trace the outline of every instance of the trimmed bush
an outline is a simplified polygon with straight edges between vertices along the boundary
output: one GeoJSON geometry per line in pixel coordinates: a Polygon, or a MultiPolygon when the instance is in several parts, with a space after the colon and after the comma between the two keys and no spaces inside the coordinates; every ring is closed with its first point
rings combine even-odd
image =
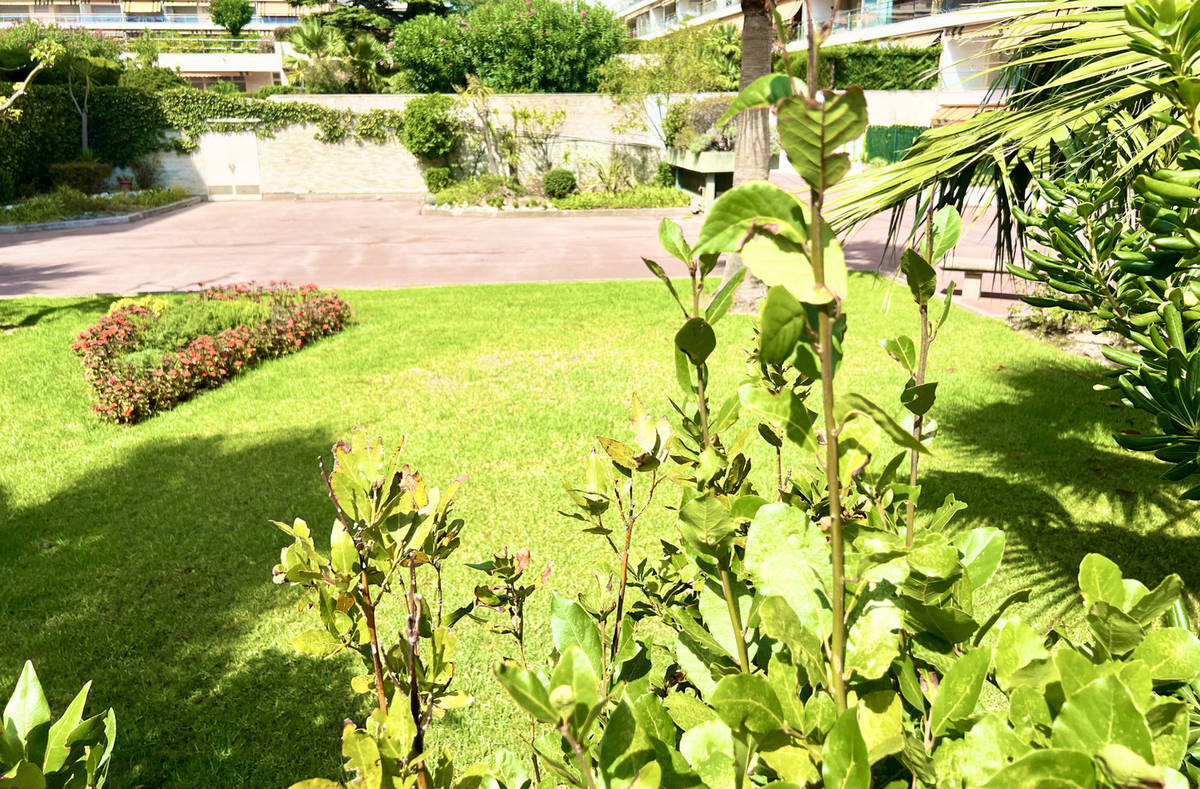
{"type": "Polygon", "coordinates": [[[882,159],[886,163],[893,163],[899,161],[916,140],[928,127],[900,125],[890,126],[869,126],[865,135],[863,156],[868,161],[882,159]]]}
{"type": "Polygon", "coordinates": [[[189,82],[177,72],[171,69],[153,66],[139,68],[132,68],[123,72],[118,82],[119,87],[135,88],[151,93],[155,93],[165,90],[191,87],[189,82]]]}
{"type": "Polygon", "coordinates": [[[435,93],[413,99],[407,105],[404,112],[401,136],[404,146],[419,159],[436,159],[446,156],[455,148],[464,135],[463,124],[457,113],[457,105],[450,97],[435,93]]]}
{"type": "MultiPolygon", "coordinates": [[[[927,90],[936,87],[941,46],[922,48],[853,44],[820,49],[818,65],[819,88],[843,89],[856,84],[865,90],[927,90]]],[[[807,59],[803,50],[792,55],[791,64],[798,78],[807,79],[807,59]]],[[[781,73],[785,71],[781,57],[777,53],[773,57],[774,71],[781,73]]]]}
{"type": "Polygon", "coordinates": [[[260,88],[253,94],[259,98],[265,98],[274,95],[284,95],[295,94],[299,92],[298,88],[293,85],[268,85],[260,88]]]}
{"type": "Polygon", "coordinates": [[[575,191],[577,184],[576,178],[571,171],[559,168],[548,171],[543,178],[543,190],[548,198],[563,198],[575,191]]]}
{"type": "Polygon", "coordinates": [[[238,285],[213,287],[158,314],[150,307],[135,303],[103,316],[98,323],[80,333],[71,347],[80,357],[95,400],[93,411],[115,422],[135,422],[166,409],[204,389],[217,387],[255,362],[291,353],[318,339],[341,331],[351,315],[350,306],[335,293],[307,285],[297,288],[281,283],[265,287],[238,285]],[[155,337],[156,325],[170,316],[181,315],[178,326],[191,325],[195,331],[210,328],[217,313],[226,321],[241,317],[251,318],[251,323],[225,328],[217,333],[194,336],[182,346],[164,353],[146,345],[146,339],[155,337]],[[211,302],[240,302],[257,306],[242,313],[240,307],[221,314],[213,310],[211,302]],[[203,310],[207,317],[192,324],[188,312],[203,310]]]}
{"type": "Polygon", "coordinates": [[[691,204],[691,196],[673,186],[667,187],[641,185],[631,189],[612,192],[594,191],[581,192],[558,199],[551,199],[550,203],[557,208],[565,210],[640,208],[685,207],[691,204]]]}
{"type": "Polygon", "coordinates": [[[113,166],[107,163],[92,161],[76,161],[50,165],[51,179],[56,186],[69,188],[85,194],[93,194],[102,191],[104,182],[112,172],[113,166]]]}
{"type": "Polygon", "coordinates": [[[445,167],[430,167],[425,170],[423,175],[426,187],[429,192],[435,194],[448,188],[453,182],[449,168],[445,167]]]}
{"type": "Polygon", "coordinates": [[[652,182],[654,186],[669,188],[676,186],[676,177],[673,166],[666,162],[659,162],[655,176],[652,182]]]}
{"type": "Polygon", "coordinates": [[[707,151],[733,151],[736,134],[736,121],[728,122],[719,132],[715,127],[716,121],[720,119],[731,102],[729,97],[718,96],[688,103],[683,106],[678,130],[673,134],[669,147],[697,154],[707,151]]]}

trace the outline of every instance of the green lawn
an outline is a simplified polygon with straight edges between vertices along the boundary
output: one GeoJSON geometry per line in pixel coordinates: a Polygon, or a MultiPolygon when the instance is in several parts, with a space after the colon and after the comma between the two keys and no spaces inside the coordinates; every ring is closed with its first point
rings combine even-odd
{"type": "MultiPolygon", "coordinates": [[[[132,429],[100,423],[91,413],[71,338],[106,309],[106,298],[0,300],[0,694],[7,694],[25,658],[33,659],[57,711],[86,679],[93,679],[92,704],[115,706],[119,725],[113,787],[282,787],[302,777],[337,775],[340,721],[362,712],[348,686],[352,664],[297,656],[288,643],[307,616],[295,610],[296,591],[272,585],[269,572],[287,538],[267,522],[304,516],[322,532],[333,517],[317,476],[316,457],[358,423],[389,437],[408,436],[406,456],[434,483],[470,474],[459,508],[468,523],[460,558],[473,562],[501,545],[531,547],[535,562],[555,561],[552,586],[566,593],[578,588],[604,556],[595,540],[556,512],[564,505],[559,479],[574,476],[597,433],[622,437],[630,396],[640,392],[653,414],[665,413],[673,375],[669,339],[679,315],[658,283],[641,282],[425,289],[345,294],[356,310],[355,326],[294,356],[270,363],[132,429]]],[[[956,523],[1000,526],[1010,533],[1007,561],[993,599],[1027,584],[1036,588],[1024,615],[1043,625],[1072,605],[1073,574],[1084,552],[1102,550],[1147,583],[1172,568],[1200,588],[1200,557],[1193,514],[1157,483],[1158,464],[1114,447],[1109,433],[1129,426],[1129,414],[1092,390],[1099,368],[1011,331],[1001,323],[957,310],[934,351],[930,375],[942,381],[935,413],[943,431],[924,480],[928,501],[952,491],[971,506],[956,523]]],[[[905,291],[868,275],[854,276],[844,382],[887,404],[895,403],[902,374],[876,345],[876,338],[914,330],[905,291]],[[890,290],[896,302],[889,315],[880,308],[890,290]]],[[[518,744],[523,723],[504,703],[488,669],[508,649],[467,624],[461,641],[460,681],[477,699],[443,737],[466,759],[518,744]]],[[[728,393],[751,337],[752,319],[733,315],[723,326],[712,387],[728,393]]],[[[548,649],[546,597],[532,611],[535,655],[548,649]]],[[[638,551],[649,551],[671,524],[661,516],[639,535],[638,551]]],[[[450,602],[462,601],[475,580],[462,568],[449,578],[450,602]]]]}

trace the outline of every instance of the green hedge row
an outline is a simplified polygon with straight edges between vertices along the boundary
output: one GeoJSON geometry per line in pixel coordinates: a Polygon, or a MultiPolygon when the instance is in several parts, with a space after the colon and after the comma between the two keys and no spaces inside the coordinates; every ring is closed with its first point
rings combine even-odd
{"type": "MultiPolygon", "coordinates": [[[[941,53],[941,46],[921,48],[856,44],[830,47],[821,50],[817,67],[822,88],[844,89],[856,84],[866,90],[924,90],[936,87],[936,75],[941,53]]],[[[807,50],[799,50],[791,53],[792,67],[797,77],[807,79],[807,50]]],[[[784,68],[781,56],[775,54],[775,70],[782,73],[784,68]]]]}

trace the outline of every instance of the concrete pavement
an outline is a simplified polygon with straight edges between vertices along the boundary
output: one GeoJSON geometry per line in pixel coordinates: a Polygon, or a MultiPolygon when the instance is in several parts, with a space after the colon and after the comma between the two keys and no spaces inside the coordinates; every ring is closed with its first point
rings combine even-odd
{"type": "MultiPolygon", "coordinates": [[[[657,241],[658,216],[511,216],[495,217],[420,215],[418,203],[374,200],[303,201],[299,200],[203,204],[133,224],[0,237],[0,296],[39,295],[47,296],[182,290],[204,283],[285,280],[342,288],[373,288],[486,283],[645,278],[642,256],[658,259],[674,273],[657,241]]],[[[857,269],[894,271],[895,254],[884,254],[888,218],[879,216],[859,229],[846,245],[848,264],[857,269]]],[[[983,222],[969,228],[959,253],[991,258],[991,242],[983,222]]],[[[695,238],[702,220],[684,209],[665,209],[661,214],[679,220],[689,238],[695,238]]]]}

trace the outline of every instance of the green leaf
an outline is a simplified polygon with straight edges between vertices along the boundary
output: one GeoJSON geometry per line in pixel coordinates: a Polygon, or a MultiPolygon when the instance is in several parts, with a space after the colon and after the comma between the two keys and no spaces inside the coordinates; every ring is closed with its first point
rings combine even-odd
{"type": "Polygon", "coordinates": [[[908,285],[917,304],[922,305],[927,304],[936,292],[936,271],[924,258],[921,254],[912,249],[907,249],[902,253],[900,267],[906,278],[908,285]]]}
{"type": "Polygon", "coordinates": [[[744,560],[746,570],[753,580],[758,593],[765,596],[779,596],[794,610],[802,626],[823,640],[829,631],[831,616],[827,598],[832,585],[832,570],[828,556],[828,545],[823,534],[802,509],[775,502],[764,506],[758,510],[748,533],[744,560]]]}
{"type": "Polygon", "coordinates": [[[671,693],[662,701],[674,724],[684,731],[690,730],[703,723],[719,719],[717,713],[694,696],[682,693],[671,693]]]}
{"type": "Polygon", "coordinates": [[[708,699],[709,704],[715,709],[722,721],[734,731],[746,730],[758,734],[769,733],[787,728],[780,702],[766,677],[742,673],[726,676],[718,683],[715,690],[708,699]]]}
{"type": "Polygon", "coordinates": [[[744,412],[783,426],[789,441],[803,448],[815,450],[816,445],[812,427],[815,416],[806,406],[803,399],[788,388],[778,394],[773,394],[753,383],[746,383],[739,387],[738,394],[741,406],[744,412]]]}
{"type": "Polygon", "coordinates": [[[712,206],[701,229],[694,254],[739,251],[753,228],[761,226],[778,226],[778,230],[793,242],[802,243],[808,240],[808,224],[802,204],[791,194],[769,183],[753,181],[727,191],[712,206]]]}
{"type": "Polygon", "coordinates": [[[1126,592],[1121,572],[1117,565],[1107,558],[1099,554],[1092,553],[1085,556],[1081,562],[1078,574],[1078,583],[1086,606],[1090,606],[1098,602],[1104,602],[1123,611],[1126,596],[1126,592]]]}
{"type": "Polygon", "coordinates": [[[562,654],[551,676],[549,686],[551,704],[562,710],[564,705],[560,701],[560,697],[570,695],[570,713],[563,716],[570,721],[577,738],[587,733],[582,730],[592,710],[602,699],[598,675],[589,656],[576,645],[571,645],[562,654]]]}
{"type": "Polygon", "coordinates": [[[903,612],[890,600],[869,600],[850,625],[846,649],[845,668],[847,673],[855,671],[865,679],[876,679],[884,676],[890,668],[893,661],[899,656],[900,640],[899,632],[903,623],[903,612]]]}
{"type": "Polygon", "coordinates": [[[736,290],[744,280],[746,273],[746,268],[741,268],[726,278],[712,298],[705,310],[705,318],[711,326],[716,324],[729,310],[732,304],[736,290]]]}
{"type": "Polygon", "coordinates": [[[783,364],[791,357],[797,344],[804,335],[807,325],[807,321],[804,307],[784,286],[770,287],[760,307],[760,357],[764,363],[775,365],[783,364]]]}
{"type": "Polygon", "coordinates": [[[738,114],[746,110],[755,108],[773,106],[784,98],[805,92],[804,84],[799,80],[793,80],[783,74],[773,73],[758,78],[740,92],[729,105],[719,120],[714,125],[720,129],[738,114]]]}
{"type": "Polygon", "coordinates": [[[1019,672],[1034,662],[1048,662],[1049,654],[1043,643],[1044,639],[1019,620],[1009,620],[1001,629],[994,648],[994,658],[995,674],[998,684],[1003,688],[1007,689],[1026,684],[1019,672]]]}
{"type": "Polygon", "coordinates": [[[68,707],[49,729],[44,758],[43,769],[44,773],[54,773],[65,765],[70,754],[72,734],[83,720],[83,712],[91,685],[90,680],[81,689],[68,707]]]}
{"type": "Polygon", "coordinates": [[[1157,587],[1149,592],[1129,608],[1128,612],[1132,618],[1136,620],[1145,627],[1150,625],[1173,605],[1183,590],[1183,582],[1177,574],[1172,574],[1163,579],[1157,587]]]}
{"type": "Polygon", "coordinates": [[[882,339],[878,342],[885,352],[900,364],[907,372],[912,373],[917,365],[918,359],[916,348],[912,339],[904,335],[891,339],[882,339]]]}
{"type": "Polygon", "coordinates": [[[1018,735],[1028,742],[1032,742],[1044,736],[1050,729],[1052,720],[1050,711],[1043,691],[1032,687],[1020,686],[1012,690],[1009,699],[1009,711],[1008,716],[1018,735]]]}
{"type": "Polygon", "coordinates": [[[644,264],[658,279],[664,283],[671,294],[686,316],[688,315],[687,310],[679,296],[673,284],[663,268],[656,262],[647,258],[642,257],[644,264]]]}
{"type": "Polygon", "coordinates": [[[355,784],[363,789],[379,789],[383,788],[384,772],[380,752],[374,739],[367,733],[354,729],[352,725],[347,725],[343,733],[342,755],[347,759],[346,769],[357,777],[355,784]]]}
{"type": "Polygon", "coordinates": [[[335,573],[346,575],[353,573],[358,556],[352,537],[345,529],[340,520],[335,520],[331,534],[331,565],[335,573]]]}
{"type": "Polygon", "coordinates": [[[22,744],[27,755],[32,749],[42,753],[51,717],[50,709],[31,661],[26,661],[15,688],[4,710],[2,721],[7,734],[22,744]]]}
{"type": "Polygon", "coordinates": [[[1117,656],[1125,654],[1139,645],[1144,637],[1144,631],[1137,622],[1118,608],[1103,602],[1096,602],[1087,613],[1085,619],[1098,645],[1102,646],[1110,655],[1117,656]]]}
{"type": "Polygon", "coordinates": [[[1189,720],[1187,704],[1177,701],[1171,700],[1158,703],[1150,708],[1146,715],[1147,723],[1151,730],[1152,742],[1156,763],[1162,765],[1179,765],[1183,760],[1188,749],[1189,733],[1189,720]]]}
{"type": "Polygon", "coordinates": [[[734,523],[729,509],[717,498],[711,494],[705,493],[681,507],[678,521],[681,535],[688,547],[700,554],[720,558],[729,556],[734,536],[734,523]]]}
{"type": "Polygon", "coordinates": [[[1121,745],[1151,763],[1154,757],[1150,730],[1143,715],[1138,709],[1128,690],[1116,676],[1108,676],[1092,682],[1067,699],[1055,720],[1052,729],[1052,743],[1054,747],[1078,750],[1094,756],[1099,755],[1109,744],[1121,745]]]}
{"type": "Polygon", "coordinates": [[[1171,627],[1150,632],[1134,650],[1131,656],[1131,660],[1144,660],[1149,669],[1152,679],[1156,682],[1181,683],[1188,684],[1200,677],[1200,640],[1191,632],[1182,628],[1171,627]]]}
{"type": "Polygon", "coordinates": [[[732,734],[728,726],[719,720],[712,720],[686,731],[681,738],[679,750],[687,762],[701,779],[703,785],[709,789],[735,789],[734,746],[732,734]]]}
{"type": "Polygon", "coordinates": [[[901,402],[907,410],[915,415],[922,416],[928,412],[935,402],[937,382],[931,382],[921,385],[912,385],[906,386],[901,395],[901,402]]]}
{"type": "Polygon", "coordinates": [[[962,219],[957,209],[952,205],[946,205],[935,212],[933,219],[933,255],[931,263],[937,263],[958,243],[962,228],[962,219]]]}
{"type": "Polygon", "coordinates": [[[537,677],[513,661],[505,661],[498,666],[495,672],[496,678],[514,700],[518,706],[538,720],[548,724],[557,724],[560,716],[550,703],[548,691],[537,677]]]}
{"type": "Polygon", "coordinates": [[[943,677],[933,702],[930,721],[932,735],[936,737],[946,732],[952,724],[966,720],[973,714],[991,663],[991,650],[987,648],[977,648],[963,655],[943,677]]]}
{"type": "Polygon", "coordinates": [[[793,660],[802,664],[807,670],[820,676],[824,671],[824,654],[817,630],[804,625],[787,600],[778,596],[767,596],[761,603],[758,610],[763,629],[774,639],[786,645],[791,652],[793,660]]]}
{"type": "Polygon", "coordinates": [[[592,618],[578,602],[567,599],[552,590],[551,595],[551,630],[555,649],[563,656],[573,646],[579,647],[591,662],[595,673],[599,676],[603,671],[601,638],[596,624],[592,618]]]}
{"type": "Polygon", "coordinates": [[[321,778],[312,778],[292,784],[287,789],[343,789],[342,785],[332,780],[321,778]]]}
{"type": "Polygon", "coordinates": [[[973,588],[978,590],[990,580],[998,569],[1002,560],[1005,546],[1005,534],[999,528],[981,527],[960,534],[952,541],[963,555],[962,563],[973,588]]]}
{"type": "Polygon", "coordinates": [[[902,704],[900,698],[894,691],[886,690],[865,694],[855,708],[860,731],[867,746],[869,760],[872,764],[884,757],[902,750],[904,741],[902,704]]]}
{"type": "Polygon", "coordinates": [[[684,354],[693,365],[702,365],[712,353],[716,346],[716,336],[710,324],[704,318],[696,317],[688,320],[680,329],[675,336],[675,347],[684,354]]]}
{"type": "Polygon", "coordinates": [[[871,775],[868,748],[860,730],[855,709],[850,709],[841,714],[827,736],[823,745],[821,771],[826,789],[870,789],[871,775]]]}
{"type": "Polygon", "coordinates": [[[22,760],[0,778],[0,789],[46,789],[47,785],[42,771],[35,765],[28,761],[22,760]]]}
{"type": "Polygon", "coordinates": [[[310,628],[292,639],[292,645],[299,653],[323,657],[333,654],[343,648],[343,643],[326,629],[322,628],[310,628]]]}
{"type": "Polygon", "coordinates": [[[754,232],[742,247],[741,256],[747,268],[768,287],[783,286],[799,301],[811,304],[825,304],[835,299],[844,299],[848,289],[848,280],[843,251],[831,231],[822,235],[823,261],[825,284],[817,284],[813,265],[803,246],[784,236],[766,232],[754,232]]]}
{"type": "Polygon", "coordinates": [[[678,224],[669,218],[662,218],[658,230],[659,241],[664,250],[690,267],[692,263],[692,251],[683,237],[682,230],[678,224]]]}
{"type": "Polygon", "coordinates": [[[864,396],[857,393],[851,393],[843,396],[841,400],[849,409],[844,419],[848,420],[858,413],[865,416],[872,421],[899,446],[906,449],[915,450],[921,453],[928,453],[929,449],[916,439],[902,427],[883,409],[864,396]]]}
{"type": "Polygon", "coordinates": [[[814,189],[824,190],[837,183],[849,168],[849,154],[837,152],[838,148],[862,135],[866,130],[868,121],[866,101],[862,90],[855,86],[839,94],[827,90],[823,95],[824,102],[804,97],[796,97],[780,101],[777,111],[780,142],[797,173],[814,189]]]}
{"type": "Polygon", "coordinates": [[[984,785],[983,789],[1012,789],[1016,787],[1053,787],[1057,789],[1095,789],[1096,785],[1094,764],[1088,755],[1075,750],[1049,749],[1035,750],[1014,762],[997,773],[984,785]]]}

